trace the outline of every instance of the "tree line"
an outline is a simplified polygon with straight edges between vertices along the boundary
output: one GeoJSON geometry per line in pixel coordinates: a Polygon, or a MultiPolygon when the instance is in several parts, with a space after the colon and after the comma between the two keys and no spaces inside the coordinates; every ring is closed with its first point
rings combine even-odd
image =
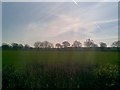
{"type": "MultiPolygon", "coordinates": [[[[33,49],[48,48],[66,48],[70,47],[77,48],[82,48],[83,46],[81,42],[76,40],[71,44],[67,41],[63,41],[62,44],[58,43],[57,43],[54,45],[52,45],[54,44],[48,41],[42,41],[44,42],[38,41],[34,43],[34,47],[31,47],[31,46],[27,44],[23,45],[21,44],[13,43],[10,45],[6,43],[3,43],[1,47],[3,48],[1,49],[33,49]]],[[[107,46],[108,45],[104,42],[100,42],[98,47],[98,43],[97,45],[93,40],[89,39],[88,39],[84,41],[84,46],[88,48],[92,47],[93,48],[97,47],[106,48],[107,46]]],[[[120,47],[120,41],[114,41],[111,45],[111,47],[120,47]]]]}

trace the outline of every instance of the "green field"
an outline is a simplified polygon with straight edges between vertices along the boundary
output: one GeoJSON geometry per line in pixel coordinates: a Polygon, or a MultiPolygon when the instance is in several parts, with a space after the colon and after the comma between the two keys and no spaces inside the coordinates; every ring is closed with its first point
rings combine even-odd
{"type": "Polygon", "coordinates": [[[50,63],[61,62],[71,62],[86,63],[93,63],[97,64],[106,63],[110,63],[114,64],[118,63],[118,58],[119,60],[118,55],[120,53],[116,52],[102,51],[24,51],[20,50],[22,51],[3,51],[2,54],[3,62],[3,66],[5,65],[12,64],[20,66],[30,62],[46,62],[50,63]]]}
{"type": "Polygon", "coordinates": [[[113,88],[114,90],[118,90],[119,88],[118,80],[120,79],[119,76],[118,72],[119,52],[105,51],[34,51],[30,50],[26,51],[20,50],[3,50],[2,53],[3,76],[3,89],[4,89],[19,88],[23,89],[25,88],[35,90],[33,89],[44,88],[77,88],[93,90],[93,89],[97,90],[104,89],[109,90],[107,89],[113,88]]]}

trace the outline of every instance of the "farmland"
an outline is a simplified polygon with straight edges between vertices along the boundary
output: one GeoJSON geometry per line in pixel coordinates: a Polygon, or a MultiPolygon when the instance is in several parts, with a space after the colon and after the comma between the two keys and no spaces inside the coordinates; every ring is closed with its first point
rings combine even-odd
{"type": "Polygon", "coordinates": [[[25,63],[34,62],[48,62],[52,63],[59,62],[72,62],[87,63],[111,63],[113,64],[118,63],[118,54],[120,53],[116,52],[102,51],[24,51],[20,50],[16,51],[15,50],[11,51],[7,50],[9,51],[4,51],[2,52],[3,56],[3,67],[4,65],[13,64],[17,66],[18,65],[24,65],[25,63]]]}
{"type": "Polygon", "coordinates": [[[2,55],[3,75],[3,87],[4,89],[17,87],[24,88],[29,88],[33,89],[38,88],[79,88],[84,89],[82,88],[98,89],[104,88],[107,89],[111,88],[116,89],[120,88],[119,87],[118,81],[119,77],[118,72],[119,52],[115,51],[66,51],[51,51],[23,50],[3,50],[2,55]]]}

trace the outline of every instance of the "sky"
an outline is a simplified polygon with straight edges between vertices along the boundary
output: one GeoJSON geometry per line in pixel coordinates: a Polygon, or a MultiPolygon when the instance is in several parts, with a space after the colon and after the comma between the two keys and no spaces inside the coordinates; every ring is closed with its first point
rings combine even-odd
{"type": "Polygon", "coordinates": [[[52,42],[53,44],[57,43],[61,43],[66,40],[70,42],[71,44],[76,40],[80,41],[83,44],[85,40],[89,38],[93,40],[94,40],[95,43],[99,44],[99,42],[104,42],[108,44],[108,46],[110,46],[112,42],[117,41],[118,39],[118,3],[116,2],[80,2],[76,4],[73,2],[35,2],[37,3],[29,2],[3,2],[2,5],[2,42],[10,44],[14,42],[18,43],[27,44],[33,46],[34,42],[39,41],[47,41],[45,40],[52,42]]]}
{"type": "Polygon", "coordinates": [[[2,39],[2,3],[0,1],[0,45],[1,47],[2,39]]]}
{"type": "Polygon", "coordinates": [[[119,0],[0,0],[3,2],[119,2],[119,0]]]}

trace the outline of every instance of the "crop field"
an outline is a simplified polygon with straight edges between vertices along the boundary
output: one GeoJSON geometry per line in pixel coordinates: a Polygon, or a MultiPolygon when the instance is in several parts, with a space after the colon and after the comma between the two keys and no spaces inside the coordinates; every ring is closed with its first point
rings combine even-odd
{"type": "Polygon", "coordinates": [[[76,88],[87,89],[89,88],[90,90],[97,89],[108,89],[112,88],[116,90],[120,87],[118,82],[119,80],[118,64],[119,62],[119,52],[114,51],[39,51],[33,50],[35,51],[29,50],[3,50],[2,55],[3,76],[3,89],[18,88],[18,87],[23,89],[26,88],[34,89],[39,88],[76,88]]]}
{"type": "Polygon", "coordinates": [[[3,56],[2,54],[3,62],[3,66],[6,65],[10,64],[14,64],[15,66],[19,66],[20,64],[20,66],[30,62],[45,62],[49,63],[64,62],[70,62],[87,63],[92,63],[96,64],[105,63],[117,64],[118,62],[119,57],[118,54],[120,53],[116,52],[102,51],[24,51],[20,50],[16,51],[11,51],[7,50],[9,51],[4,51],[2,52],[3,56]]]}

